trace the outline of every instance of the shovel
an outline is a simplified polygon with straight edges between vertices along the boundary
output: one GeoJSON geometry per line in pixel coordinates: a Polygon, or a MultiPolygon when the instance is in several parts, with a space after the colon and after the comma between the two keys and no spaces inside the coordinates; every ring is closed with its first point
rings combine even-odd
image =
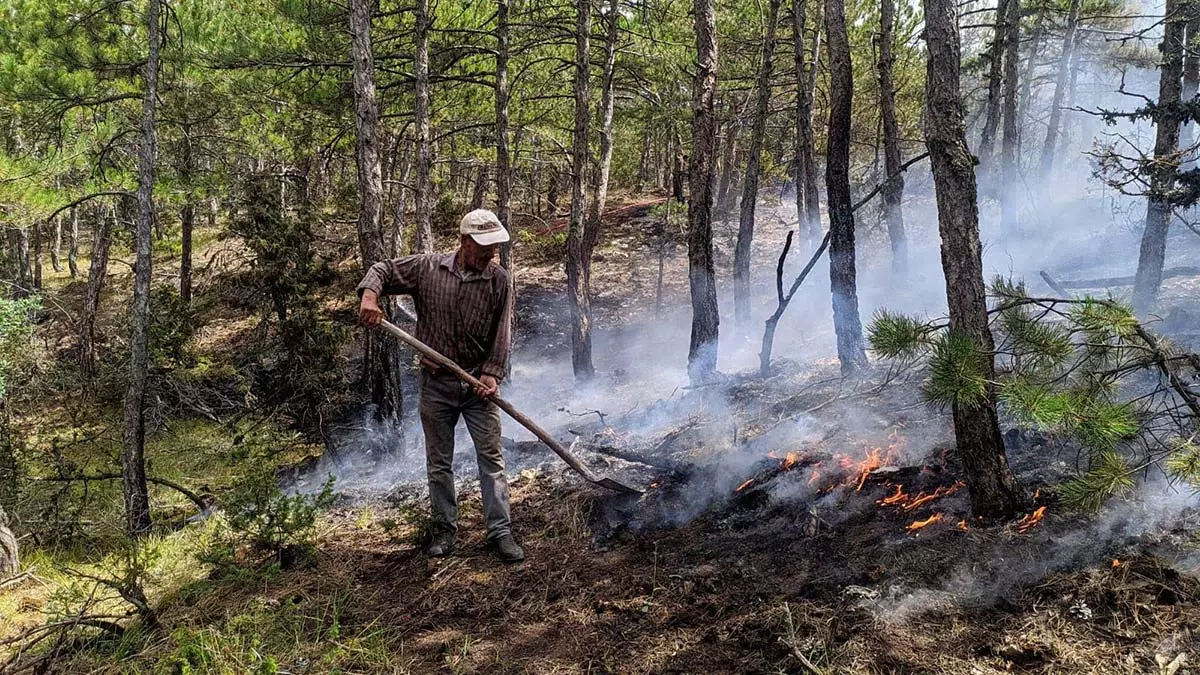
{"type": "MultiPolygon", "coordinates": [[[[525,427],[589,482],[611,490],[631,494],[642,494],[644,491],[610,477],[602,477],[595,474],[564,446],[531,419],[516,409],[511,403],[496,395],[490,399],[511,417],[525,427]]],[[[379,324],[382,328],[413,348],[431,361],[450,370],[460,379],[473,387],[482,387],[480,381],[464,370],[451,360],[385,319],[379,324]]]]}

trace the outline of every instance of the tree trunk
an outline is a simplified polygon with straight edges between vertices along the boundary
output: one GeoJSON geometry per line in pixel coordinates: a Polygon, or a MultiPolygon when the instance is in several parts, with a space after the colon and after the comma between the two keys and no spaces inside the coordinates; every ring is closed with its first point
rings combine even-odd
{"type": "Polygon", "coordinates": [[[501,247],[500,258],[502,266],[510,272],[509,279],[513,282],[512,267],[512,248],[515,237],[515,222],[511,219],[513,171],[509,147],[509,83],[508,74],[509,52],[509,0],[498,0],[496,37],[497,43],[496,66],[495,113],[496,121],[497,217],[510,232],[510,240],[501,247]]]}
{"type": "Polygon", "coordinates": [[[1020,0],[998,0],[994,16],[995,24],[992,43],[989,48],[987,57],[989,65],[985,123],[983,128],[977,153],[981,169],[985,189],[989,189],[992,181],[992,168],[995,138],[1000,125],[1002,108],[1001,104],[1003,81],[1003,68],[1009,6],[1020,0]]]}
{"type": "MultiPolygon", "coordinates": [[[[1200,53],[1196,52],[1200,45],[1200,8],[1188,6],[1188,20],[1185,31],[1185,52],[1182,78],[1181,102],[1193,102],[1200,88],[1200,53]]],[[[1195,169],[1196,164],[1196,152],[1191,149],[1194,142],[1193,136],[1194,122],[1189,119],[1183,119],[1179,147],[1184,153],[1181,170],[1195,169]]]]}
{"type": "MultiPolygon", "coordinates": [[[[685,200],[684,185],[687,174],[687,162],[683,151],[681,139],[677,130],[673,132],[674,139],[672,161],[672,190],[673,198],[678,202],[682,204],[685,200]]],[[[715,144],[715,121],[714,123],[714,146],[715,144]]]]}
{"type": "Polygon", "coordinates": [[[1043,185],[1050,177],[1053,167],[1067,86],[1076,40],[1075,39],[1081,4],[1080,0],[1070,0],[1069,8],[1061,55],[1059,60],[1052,102],[1050,110],[1046,137],[1040,163],[1043,185]]]}
{"type": "Polygon", "coordinates": [[[722,218],[731,212],[736,202],[736,192],[731,189],[735,182],[734,178],[737,168],[737,143],[742,124],[736,109],[733,109],[731,118],[726,125],[725,141],[723,147],[720,176],[715,202],[717,212],[722,218]]]}
{"type": "Polygon", "coordinates": [[[9,227],[7,231],[7,250],[6,254],[9,276],[14,280],[10,295],[15,299],[21,299],[29,296],[33,290],[33,285],[29,239],[27,231],[16,227],[9,227]]]}
{"type": "Polygon", "coordinates": [[[190,199],[180,210],[181,225],[181,250],[180,273],[180,298],[186,304],[190,304],[192,299],[192,285],[193,235],[195,220],[196,206],[190,199]]]}
{"type": "Polygon", "coordinates": [[[643,128],[642,143],[638,167],[636,192],[641,193],[649,179],[649,177],[652,137],[649,123],[643,128]]]}
{"type": "Polygon", "coordinates": [[[761,157],[772,90],[770,82],[773,68],[773,57],[778,19],[781,0],[769,0],[760,67],[756,83],[756,106],[744,179],[734,260],[734,295],[735,325],[739,331],[748,330],[751,310],[750,285],[750,262],[755,223],[755,213],[760,173],[761,157]]]}
{"type": "MultiPolygon", "coordinates": [[[[1020,92],[1018,98],[1018,110],[1027,118],[1031,117],[1032,103],[1031,99],[1032,85],[1035,78],[1037,64],[1036,61],[1041,48],[1045,33],[1045,26],[1046,8],[1042,8],[1038,13],[1032,30],[1023,71],[1020,82],[1020,92]]],[[[1018,123],[1017,144],[1016,152],[1019,162],[1026,138],[1023,127],[1018,123]]]]}
{"type": "Polygon", "coordinates": [[[583,381],[594,377],[591,349],[590,300],[587,290],[584,269],[586,213],[584,182],[588,156],[589,106],[589,57],[591,22],[591,0],[578,0],[576,4],[574,103],[574,127],[572,152],[570,224],[568,232],[566,273],[572,325],[572,359],[574,374],[577,380],[583,381]]]}
{"type": "Polygon", "coordinates": [[[1005,0],[1008,12],[1005,28],[1003,107],[1003,135],[1001,153],[1001,182],[1000,186],[1001,214],[1001,228],[1006,233],[1012,233],[1017,226],[1017,199],[1019,178],[1018,173],[1019,117],[1018,85],[1020,6],[1020,0],[1005,0]]]}
{"type": "Polygon", "coordinates": [[[414,115],[417,149],[417,174],[415,199],[416,225],[416,247],[418,251],[427,253],[433,251],[432,218],[432,143],[430,122],[429,67],[429,35],[432,25],[432,18],[429,12],[429,0],[416,0],[415,11],[415,43],[414,70],[415,90],[414,115]]]}
{"type": "Polygon", "coordinates": [[[560,181],[560,169],[557,163],[552,163],[547,191],[547,203],[548,217],[553,217],[557,214],[558,208],[560,181]]]}
{"type": "Polygon", "coordinates": [[[116,216],[115,207],[110,206],[107,214],[99,214],[93,235],[89,274],[79,326],[80,334],[79,362],[82,377],[86,384],[95,378],[96,371],[95,326],[102,292],[107,279],[107,271],[112,229],[116,216]]]}
{"type": "Polygon", "coordinates": [[[32,264],[32,288],[40,291],[42,287],[43,275],[42,261],[43,255],[43,231],[44,223],[37,221],[31,227],[33,235],[33,250],[31,258],[32,264]]]}
{"type": "Polygon", "coordinates": [[[52,242],[50,255],[51,259],[52,269],[57,273],[61,273],[62,269],[61,262],[62,232],[63,230],[61,216],[56,216],[53,221],[52,226],[52,242]]]}
{"type": "Polygon", "coordinates": [[[1133,292],[1133,305],[1136,312],[1143,315],[1154,310],[1161,284],[1171,207],[1167,200],[1169,191],[1173,188],[1178,169],[1177,156],[1181,117],[1178,111],[1180,101],[1185,23],[1189,18],[1180,11],[1180,0],[1167,0],[1165,12],[1159,95],[1156,106],[1159,111],[1156,127],[1156,138],[1145,222],[1133,292]]]}
{"type": "Polygon", "coordinates": [[[9,528],[7,515],[2,505],[0,505],[0,581],[13,576],[20,572],[18,542],[13,533],[9,528]]]}
{"type": "Polygon", "coordinates": [[[67,260],[70,277],[73,279],[78,277],[78,250],[79,228],[79,207],[71,209],[71,220],[69,232],[68,251],[68,256],[67,260]]]}
{"type": "Polygon", "coordinates": [[[849,178],[850,144],[853,84],[851,55],[844,17],[844,0],[825,0],[825,19],[830,78],[830,104],[826,176],[831,236],[830,247],[830,274],[834,322],[839,360],[843,374],[851,374],[867,366],[863,342],[856,287],[855,226],[852,208],[849,178]]]}
{"type": "Polygon", "coordinates": [[[472,195],[470,203],[470,209],[473,210],[483,208],[486,201],[488,178],[488,166],[485,164],[481,164],[478,169],[472,191],[472,195]]]}
{"type": "Polygon", "coordinates": [[[692,148],[690,159],[690,199],[688,205],[689,235],[689,282],[693,312],[688,361],[690,378],[694,382],[705,382],[715,376],[719,334],[719,317],[713,256],[712,223],[714,192],[714,159],[716,140],[715,98],[718,66],[714,0],[694,0],[694,21],[697,49],[697,67],[693,93],[692,148]]]}
{"type": "Polygon", "coordinates": [[[592,254],[597,244],[602,225],[602,218],[606,203],[609,186],[613,153],[613,126],[615,99],[614,76],[617,49],[620,11],[619,0],[611,0],[606,17],[605,59],[603,67],[600,112],[600,134],[599,143],[600,153],[593,176],[593,199],[584,236],[584,250],[583,263],[584,285],[590,297],[590,270],[592,254]]]}
{"type": "MultiPolygon", "coordinates": [[[[372,40],[373,0],[351,0],[349,17],[350,25],[355,113],[357,185],[361,200],[357,226],[363,272],[385,257],[384,240],[381,227],[383,186],[379,147],[380,125],[375,83],[372,40]]],[[[374,408],[374,418],[391,430],[400,430],[402,407],[399,365],[401,357],[397,344],[374,331],[366,330],[364,334],[364,379],[374,408]]],[[[374,450],[379,457],[385,454],[394,447],[388,438],[374,450]]]]}
{"type": "Polygon", "coordinates": [[[814,37],[811,57],[807,55],[804,39],[807,21],[805,0],[793,0],[794,56],[796,75],[796,143],[794,160],[796,167],[796,203],[799,232],[809,247],[813,246],[820,237],[821,231],[818,188],[812,120],[813,116],[813,97],[820,30],[820,21],[814,22],[814,37]]]}
{"type": "Polygon", "coordinates": [[[902,209],[904,186],[899,128],[896,114],[893,69],[895,59],[893,52],[894,0],[881,0],[878,71],[880,90],[880,100],[886,180],[881,194],[892,254],[892,274],[895,281],[902,282],[907,278],[908,251],[902,209]]]}
{"type": "Polygon", "coordinates": [[[153,192],[156,170],[156,108],[160,42],[160,0],[149,0],[148,15],[148,57],[145,67],[145,86],[138,168],[138,214],[135,241],[136,250],[131,318],[130,375],[124,406],[124,452],[122,458],[123,489],[128,533],[133,537],[147,534],[151,526],[144,456],[145,436],[145,399],[148,376],[149,300],[152,273],[151,240],[155,217],[153,192]]]}
{"type": "MultiPolygon", "coordinates": [[[[964,115],[960,93],[960,49],[954,0],[924,0],[928,54],[925,113],[925,136],[930,155],[937,202],[943,267],[948,298],[951,333],[967,337],[975,345],[986,380],[994,382],[993,341],[989,330],[978,223],[978,209],[973,161],[966,143],[964,115]]],[[[1007,461],[997,419],[995,392],[989,390],[982,400],[971,405],[955,404],[953,410],[957,454],[963,466],[972,501],[973,514],[987,518],[1014,515],[1024,503],[1007,461]]]]}

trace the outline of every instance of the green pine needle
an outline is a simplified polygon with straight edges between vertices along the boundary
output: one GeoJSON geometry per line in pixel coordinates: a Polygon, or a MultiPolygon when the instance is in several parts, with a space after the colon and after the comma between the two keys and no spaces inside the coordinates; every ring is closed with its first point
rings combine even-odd
{"type": "Polygon", "coordinates": [[[1173,451],[1166,461],[1166,469],[1170,475],[1200,488],[1200,446],[1195,443],[1193,439],[1179,439],[1176,443],[1173,451]]]}
{"type": "Polygon", "coordinates": [[[1134,481],[1129,468],[1122,457],[1116,452],[1104,452],[1093,457],[1091,466],[1086,473],[1059,486],[1057,490],[1063,501],[1067,506],[1087,511],[1096,511],[1110,498],[1126,493],[1134,487],[1134,481]]]}
{"type": "Polygon", "coordinates": [[[945,332],[933,343],[930,361],[930,376],[924,388],[924,395],[931,403],[943,407],[955,405],[974,407],[986,399],[988,383],[986,375],[988,371],[985,359],[991,357],[980,352],[970,337],[961,333],[945,332]]]}
{"type": "Polygon", "coordinates": [[[915,359],[928,349],[929,337],[935,329],[926,322],[881,308],[875,314],[868,328],[868,339],[872,351],[885,358],[915,359]]]}

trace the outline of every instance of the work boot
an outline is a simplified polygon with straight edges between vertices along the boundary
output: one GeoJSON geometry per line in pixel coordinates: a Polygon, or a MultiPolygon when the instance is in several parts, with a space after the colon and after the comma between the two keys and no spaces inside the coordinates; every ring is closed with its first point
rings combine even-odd
{"type": "Polygon", "coordinates": [[[427,554],[431,557],[444,557],[449,555],[453,552],[455,544],[455,534],[452,532],[440,532],[433,535],[433,539],[427,549],[427,554]]]}
{"type": "Polygon", "coordinates": [[[514,563],[523,561],[525,557],[524,551],[515,541],[511,534],[504,534],[489,541],[488,545],[496,554],[501,561],[507,563],[514,563]]]}

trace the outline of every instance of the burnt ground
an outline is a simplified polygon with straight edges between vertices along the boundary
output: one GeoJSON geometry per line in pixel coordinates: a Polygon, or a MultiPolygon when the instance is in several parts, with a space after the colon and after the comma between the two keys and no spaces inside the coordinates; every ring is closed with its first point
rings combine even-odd
{"type": "MultiPolygon", "coordinates": [[[[973,522],[948,449],[952,443],[949,416],[922,405],[912,374],[878,370],[860,382],[842,382],[828,361],[800,368],[785,361],[782,373],[768,380],[736,375],[717,387],[678,392],[623,413],[583,418],[568,424],[580,439],[577,449],[596,470],[650,488],[642,498],[622,497],[582,483],[545,449],[528,441],[509,442],[514,522],[529,559],[517,567],[498,564],[483,548],[479,498],[473,480],[464,481],[459,552],[445,560],[429,560],[421,551],[425,505],[419,479],[403,483],[382,500],[377,489],[349,490],[309,569],[287,572],[287,582],[267,590],[277,602],[315,603],[335,589],[344,596],[340,624],[347,634],[380,631],[404,672],[649,673],[772,672],[869,673],[1195,673],[1200,645],[1192,636],[1200,623],[1199,509],[1195,498],[1148,475],[1136,494],[1093,514],[1071,513],[1057,504],[1049,487],[1071,473],[1080,457],[1069,441],[1006,426],[1010,462],[1032,499],[1025,517],[1002,523],[973,522]]],[[[595,274],[597,324],[654,320],[656,234],[641,202],[608,228],[595,274]]],[[[566,329],[561,267],[551,258],[519,272],[521,304],[518,331],[527,358],[562,353],[566,329]]],[[[666,305],[678,308],[687,289],[679,245],[665,266],[666,305]]],[[[219,608],[227,601],[217,592],[192,609],[219,608]]],[[[457,459],[461,475],[474,475],[468,451],[457,459]]],[[[1185,299],[1193,295],[1175,285],[1166,294],[1185,299]]],[[[780,233],[767,225],[763,240],[780,233]]]]}
{"type": "MultiPolygon", "coordinates": [[[[880,372],[848,389],[817,369],[760,380],[742,378],[623,416],[578,425],[578,450],[595,469],[650,487],[643,497],[625,497],[583,484],[541,447],[523,442],[511,446],[514,523],[530,558],[517,567],[498,564],[483,548],[478,492],[466,481],[459,552],[448,559],[430,560],[420,550],[424,503],[419,487],[405,484],[384,500],[361,495],[335,518],[310,569],[290,572],[277,601],[307,602],[334,587],[345,593],[341,625],[346,632],[384,626],[407,671],[570,673],[756,672],[1145,673],[1170,665],[1196,666],[1200,559],[1194,550],[1200,514],[1194,500],[1153,486],[1094,515],[1068,513],[1041,487],[1061,480],[1075,459],[1069,442],[1015,428],[1006,433],[1013,468],[1035,497],[1026,517],[1045,506],[1043,519],[990,524],[971,522],[965,491],[957,486],[957,468],[946,460],[950,437],[945,415],[911,403],[911,383],[880,372]],[[375,511],[370,525],[352,524],[365,503],[375,511]],[[644,427],[649,417],[661,425],[638,435],[617,429],[644,427]]],[[[200,603],[224,604],[219,594],[200,603]]]]}

